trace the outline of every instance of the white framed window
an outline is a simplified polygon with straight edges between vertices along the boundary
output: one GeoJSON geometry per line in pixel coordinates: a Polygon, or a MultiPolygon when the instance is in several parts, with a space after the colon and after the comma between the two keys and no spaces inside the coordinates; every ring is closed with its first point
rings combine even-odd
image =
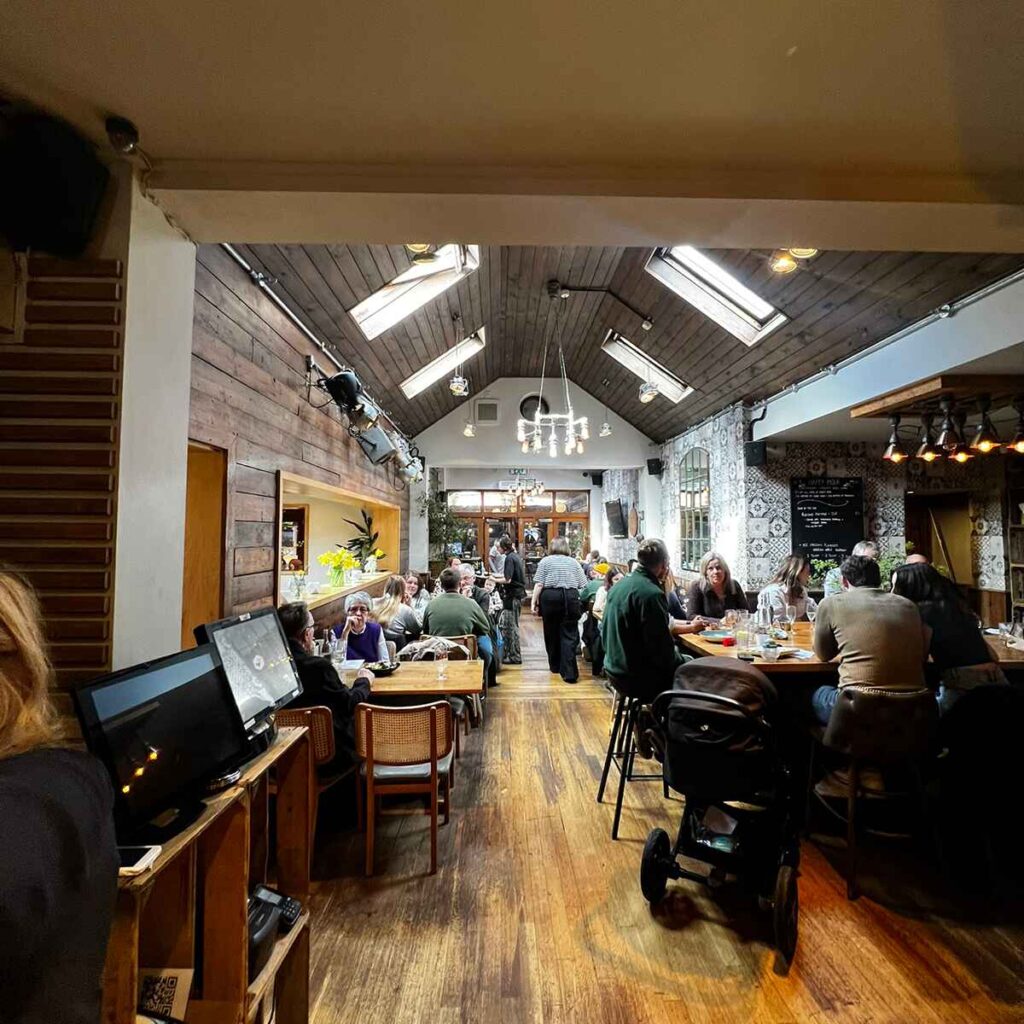
{"type": "Polygon", "coordinates": [[[642,381],[655,385],[659,393],[675,404],[689,395],[694,390],[663,366],[613,329],[609,329],[602,344],[602,350],[638,377],[642,381]]]}
{"type": "Polygon", "coordinates": [[[411,399],[436,382],[454,371],[483,349],[486,343],[484,327],[474,333],[474,334],[458,343],[401,382],[400,387],[407,399],[411,399]]]}
{"type": "Polygon", "coordinates": [[[439,248],[432,263],[414,265],[348,311],[366,337],[372,339],[398,324],[427,303],[479,268],[479,246],[471,245],[466,246],[452,243],[439,248]]]}
{"type": "Polygon", "coordinates": [[[701,559],[710,546],[710,463],[709,454],[704,448],[693,448],[682,457],[679,469],[680,547],[681,569],[697,571],[701,559]]]}
{"type": "Polygon", "coordinates": [[[747,287],[722,266],[691,246],[677,246],[657,251],[648,259],[645,270],[664,285],[749,346],[754,345],[788,321],[787,317],[747,287]]]}

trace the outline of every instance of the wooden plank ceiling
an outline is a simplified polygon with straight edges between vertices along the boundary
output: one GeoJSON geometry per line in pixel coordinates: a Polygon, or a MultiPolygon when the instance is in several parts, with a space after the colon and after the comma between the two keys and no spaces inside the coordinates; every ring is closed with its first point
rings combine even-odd
{"type": "MultiPolygon", "coordinates": [[[[409,402],[398,388],[403,379],[456,342],[451,314],[461,312],[465,335],[482,326],[487,328],[487,347],[466,366],[474,394],[500,377],[540,375],[544,339],[555,335],[555,309],[544,288],[550,278],[575,287],[612,290],[655,322],[652,331],[643,332],[635,315],[605,292],[575,293],[562,304],[560,328],[569,377],[653,440],[665,440],[737,401],[763,399],[868,346],[939,307],[1024,267],[1024,255],[825,251],[790,276],[770,272],[766,252],[745,250],[708,251],[745,283],[789,317],[789,323],[750,349],[642,270],[650,249],[599,247],[482,247],[480,269],[392,330],[367,343],[347,311],[410,265],[401,245],[235,245],[254,267],[277,279],[274,288],[319,337],[352,366],[407,433],[414,436],[466,400],[453,398],[442,380],[409,402]],[[599,349],[607,328],[612,326],[696,390],[676,406],[660,397],[646,406],[637,401],[639,380],[599,349]]],[[[558,371],[553,344],[548,355],[548,374],[558,371]]]]}

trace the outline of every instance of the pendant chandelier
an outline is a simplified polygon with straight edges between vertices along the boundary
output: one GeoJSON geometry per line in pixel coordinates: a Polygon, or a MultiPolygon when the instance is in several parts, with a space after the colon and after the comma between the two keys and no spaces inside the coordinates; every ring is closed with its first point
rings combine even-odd
{"type": "MultiPolygon", "coordinates": [[[[567,380],[562,342],[562,310],[555,309],[555,332],[559,368],[566,409],[564,413],[542,413],[543,397],[548,351],[548,338],[544,344],[540,391],[536,411],[532,420],[520,418],[517,422],[516,437],[524,454],[531,451],[539,453],[546,445],[550,458],[556,458],[561,447],[567,457],[573,454],[584,455],[584,442],[590,438],[587,416],[576,417],[573,409],[569,385],[567,380]]],[[[554,302],[564,303],[568,294],[559,292],[551,296],[554,302]]]]}
{"type": "Polygon", "coordinates": [[[514,482],[506,487],[506,493],[513,499],[518,499],[521,497],[533,497],[541,495],[545,492],[545,485],[539,481],[523,478],[517,478],[514,482]]]}

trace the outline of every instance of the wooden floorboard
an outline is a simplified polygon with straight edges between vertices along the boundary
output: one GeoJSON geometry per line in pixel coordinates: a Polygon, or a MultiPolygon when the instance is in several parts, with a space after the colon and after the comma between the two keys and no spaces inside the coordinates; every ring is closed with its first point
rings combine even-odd
{"type": "Polygon", "coordinates": [[[385,817],[378,827],[376,876],[362,875],[362,835],[338,820],[346,808],[340,799],[325,800],[317,857],[319,884],[313,900],[312,1024],[350,1022],[459,1024],[761,1022],[996,1022],[1024,1020],[1024,930],[955,904],[931,873],[880,846],[865,856],[886,870],[866,873],[862,899],[848,903],[833,852],[805,842],[801,876],[800,947],[787,977],[776,974],[766,917],[729,889],[714,896],[691,883],[672,883],[663,905],[650,912],[638,889],[638,869],[643,840],[651,827],[677,828],[682,806],[677,796],[666,802],[656,782],[628,786],[618,843],[609,838],[613,805],[594,802],[611,710],[607,693],[583,666],[580,683],[571,687],[548,673],[537,621],[523,614],[524,665],[507,667],[488,698],[485,724],[466,739],[457,771],[451,823],[439,830],[439,873],[430,878],[427,817],[385,817]]]}

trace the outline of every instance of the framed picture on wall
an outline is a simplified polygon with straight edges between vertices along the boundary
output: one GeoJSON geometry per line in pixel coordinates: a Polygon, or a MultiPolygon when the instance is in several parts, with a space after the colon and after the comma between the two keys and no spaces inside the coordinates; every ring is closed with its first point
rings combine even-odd
{"type": "Polygon", "coordinates": [[[308,560],[307,545],[309,534],[309,505],[285,505],[282,510],[280,541],[280,549],[281,557],[280,568],[282,572],[301,572],[308,571],[308,560]]]}

